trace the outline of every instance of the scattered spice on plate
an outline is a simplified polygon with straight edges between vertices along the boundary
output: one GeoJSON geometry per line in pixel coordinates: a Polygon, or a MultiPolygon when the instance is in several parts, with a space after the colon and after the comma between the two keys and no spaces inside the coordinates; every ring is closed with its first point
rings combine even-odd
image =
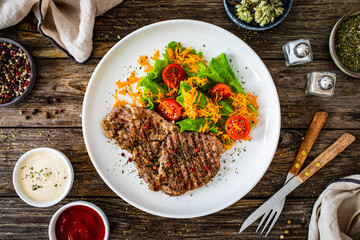
{"type": "Polygon", "coordinates": [[[5,42],[1,42],[0,45],[0,104],[8,103],[14,100],[15,98],[20,96],[27,88],[30,82],[31,71],[30,62],[23,50],[14,45],[10,43],[5,42]]]}
{"type": "Polygon", "coordinates": [[[341,23],[335,37],[335,49],[341,63],[352,72],[360,73],[360,18],[360,14],[356,14],[358,15],[351,16],[345,20],[341,23]]]}

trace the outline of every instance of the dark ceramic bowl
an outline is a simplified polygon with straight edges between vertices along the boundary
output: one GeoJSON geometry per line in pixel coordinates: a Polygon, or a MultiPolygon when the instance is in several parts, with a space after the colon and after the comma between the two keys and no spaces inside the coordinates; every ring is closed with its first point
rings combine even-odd
{"type": "Polygon", "coordinates": [[[352,10],[344,15],[344,16],[340,18],[334,26],[331,32],[329,39],[329,46],[330,54],[334,62],[339,69],[348,75],[356,78],[360,78],[360,73],[354,72],[350,70],[344,65],[343,64],[338,57],[338,56],[335,49],[335,39],[337,31],[338,30],[341,23],[349,17],[355,15],[360,14],[360,9],[354,9],[356,10],[352,10]]]}
{"type": "Polygon", "coordinates": [[[35,83],[36,79],[36,70],[33,58],[32,57],[29,53],[22,45],[15,41],[10,39],[4,38],[0,38],[0,43],[4,43],[4,42],[13,44],[15,46],[21,49],[26,55],[28,60],[29,60],[31,72],[30,76],[30,80],[26,90],[20,95],[16,97],[10,102],[0,104],[0,107],[9,107],[14,105],[22,101],[31,91],[35,83]]]}
{"type": "Polygon", "coordinates": [[[250,23],[247,23],[237,18],[236,13],[236,4],[233,4],[238,2],[240,4],[241,0],[223,0],[224,6],[227,13],[231,20],[237,25],[243,28],[250,30],[257,31],[261,31],[269,29],[277,25],[282,21],[283,21],[289,12],[292,4],[292,0],[280,0],[283,4],[284,11],[283,14],[278,17],[272,22],[271,22],[264,26],[263,27],[254,21],[250,23]]]}

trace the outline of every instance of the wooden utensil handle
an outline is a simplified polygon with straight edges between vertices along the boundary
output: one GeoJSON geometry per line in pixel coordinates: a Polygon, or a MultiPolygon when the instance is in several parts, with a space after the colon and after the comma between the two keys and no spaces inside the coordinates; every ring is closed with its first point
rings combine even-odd
{"type": "Polygon", "coordinates": [[[290,168],[289,172],[294,175],[298,174],[314,143],[328,116],[328,112],[317,112],[314,116],[311,124],[307,132],[297,154],[294,159],[290,168]]]}
{"type": "Polygon", "coordinates": [[[347,133],[344,133],[341,137],[323,152],[316,158],[305,168],[300,173],[297,177],[302,183],[304,182],[334,158],[351,144],[355,139],[356,138],[352,135],[347,133]]]}

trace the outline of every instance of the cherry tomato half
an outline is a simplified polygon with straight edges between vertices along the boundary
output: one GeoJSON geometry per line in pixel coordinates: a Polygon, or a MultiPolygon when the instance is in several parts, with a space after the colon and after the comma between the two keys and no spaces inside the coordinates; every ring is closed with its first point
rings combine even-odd
{"type": "Polygon", "coordinates": [[[211,97],[214,99],[220,100],[229,98],[231,95],[231,90],[229,86],[223,83],[219,83],[215,85],[210,92],[211,97]]]}
{"type": "Polygon", "coordinates": [[[158,105],[157,112],[168,121],[173,121],[179,119],[181,115],[181,105],[175,100],[170,98],[164,100],[158,105]]]}
{"type": "Polygon", "coordinates": [[[173,63],[166,66],[162,72],[162,77],[164,82],[168,87],[173,88],[179,88],[180,84],[181,81],[185,80],[185,73],[184,71],[179,64],[177,64],[173,63]]]}
{"type": "Polygon", "coordinates": [[[244,138],[249,135],[250,129],[250,124],[248,120],[244,117],[239,115],[234,115],[236,116],[232,116],[226,121],[225,126],[225,130],[229,137],[235,140],[239,140],[244,138]]]}

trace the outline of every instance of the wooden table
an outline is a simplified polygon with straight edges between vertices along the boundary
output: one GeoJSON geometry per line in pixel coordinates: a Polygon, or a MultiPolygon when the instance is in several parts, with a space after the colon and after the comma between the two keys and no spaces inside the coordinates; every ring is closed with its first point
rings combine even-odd
{"type": "MultiPolygon", "coordinates": [[[[94,50],[91,58],[85,64],[77,64],[40,35],[36,29],[36,19],[32,13],[15,26],[0,31],[0,37],[7,37],[19,41],[34,57],[37,69],[37,82],[30,95],[21,103],[13,107],[0,109],[0,130],[2,135],[0,144],[0,239],[48,239],[48,223],[54,212],[61,206],[75,200],[86,200],[97,204],[106,214],[110,222],[111,231],[110,239],[176,239],[180,238],[199,239],[262,239],[263,237],[255,234],[256,224],[251,225],[243,234],[239,235],[238,230],[248,215],[282,186],[290,164],[297,151],[315,112],[320,111],[327,111],[329,116],[305,164],[309,162],[340,136],[344,132],[348,132],[360,139],[360,80],[348,76],[337,69],[330,57],[328,49],[329,34],[336,21],[346,12],[359,6],[359,0],[310,0],[294,1],[291,11],[284,21],[274,28],[264,32],[250,32],[239,28],[227,17],[221,0],[195,0],[191,1],[169,0],[156,1],[140,0],[125,0],[121,4],[96,19],[94,33],[94,50]],[[141,27],[165,19],[193,19],[212,23],[233,33],[250,45],[266,64],[276,84],[281,106],[281,134],[277,150],[269,169],[258,184],[243,198],[231,206],[217,213],[204,217],[189,219],[168,219],[148,214],[130,205],[113,193],[101,179],[92,165],[84,144],[81,126],[81,117],[83,98],[89,80],[94,69],[106,52],[121,38],[141,27]],[[31,149],[42,146],[53,147],[65,153],[72,162],[75,173],[75,181],[71,192],[60,204],[46,208],[35,208],[24,203],[15,193],[12,182],[12,173],[15,163],[22,154],[31,149]],[[325,70],[337,73],[336,93],[332,98],[310,97],[305,95],[306,74],[315,70],[325,70]],[[286,68],[281,47],[286,42],[305,37],[310,39],[315,60],[306,64],[286,68]],[[52,114],[53,118],[46,118],[46,113],[52,114]],[[53,113],[62,110],[58,115],[53,113]],[[33,114],[34,109],[39,113],[33,114]]],[[[297,189],[288,197],[282,214],[267,239],[277,239],[287,230],[291,231],[284,239],[306,239],[312,207],[319,195],[332,180],[360,172],[360,143],[357,139],[353,144],[308,181],[297,189]]]]}

